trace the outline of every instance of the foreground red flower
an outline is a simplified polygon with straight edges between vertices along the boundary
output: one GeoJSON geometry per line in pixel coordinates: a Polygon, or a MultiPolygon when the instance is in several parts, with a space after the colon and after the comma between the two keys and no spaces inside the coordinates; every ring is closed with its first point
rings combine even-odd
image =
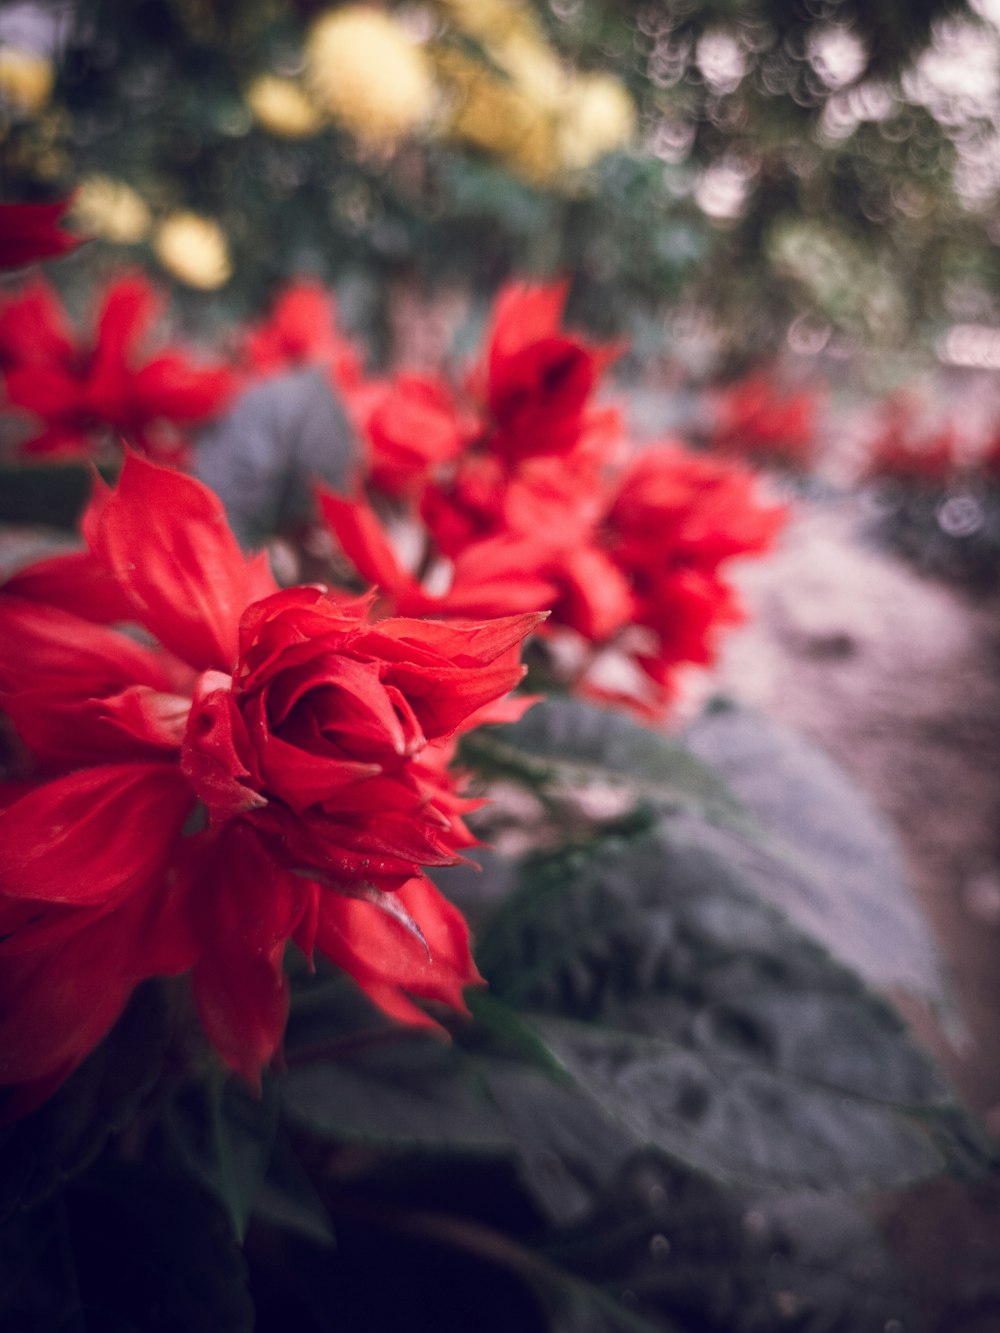
{"type": "Polygon", "coordinates": [[[61,230],[61,224],[72,205],[72,198],[67,198],[48,203],[0,203],[0,269],[17,268],[37,260],[57,257],[72,251],[80,244],[83,238],[61,230]]]}
{"type": "Polygon", "coordinates": [[[3,371],[8,402],[40,419],[43,427],[20,446],[27,453],[52,456],[91,455],[118,436],[142,452],[166,458],[180,455],[184,442],[178,428],[205,421],[225,408],[236,387],[235,376],[222,366],[197,367],[177,348],[168,348],[143,362],[140,347],[160,311],[160,298],[145,278],[135,273],[116,280],[106,292],[98,314],[94,339],[78,341],[54,292],[41,279],[0,306],[0,367],[3,371]]]}
{"type": "Polygon", "coordinates": [[[462,987],[478,980],[462,919],[423,875],[422,867],[453,863],[472,839],[461,818],[467,808],[446,768],[455,738],[520,681],[519,647],[536,614],[472,624],[370,618],[368,602],[339,598],[312,586],[278,591],[263,559],[242,556],[213,494],[190,478],[129,456],[116,491],[99,488],[85,521],[87,554],[53,559],[16,577],[0,592],[0,634],[13,649],[0,668],[2,701],[33,763],[28,782],[10,791],[0,825],[0,1083],[21,1085],[21,1105],[46,1095],[100,1041],[141,979],[190,971],[200,1020],[225,1061],[252,1082],[279,1049],[288,1001],[281,956],[289,939],[309,956],[315,948],[350,973],[377,1004],[404,1023],[435,1025],[414,997],[462,1010],[462,987]],[[108,625],[124,619],[141,626],[143,638],[108,625]]]}

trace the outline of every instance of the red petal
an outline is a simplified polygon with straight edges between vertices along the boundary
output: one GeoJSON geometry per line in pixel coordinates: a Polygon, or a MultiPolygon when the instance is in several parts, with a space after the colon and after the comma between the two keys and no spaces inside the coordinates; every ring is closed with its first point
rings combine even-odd
{"type": "Polygon", "coordinates": [[[0,310],[0,365],[8,368],[26,364],[47,364],[68,365],[75,353],[74,338],[63,309],[54,291],[45,282],[37,281],[3,304],[0,310]]]}
{"type": "Polygon", "coordinates": [[[418,928],[423,940],[373,903],[329,892],[321,894],[316,947],[352,977],[378,1006],[393,1017],[413,1025],[437,1027],[435,1020],[411,1002],[409,995],[441,1002],[462,1013],[467,1013],[462,992],[466,986],[482,983],[470,953],[467,926],[460,912],[424,876],[408,880],[398,891],[399,902],[418,928]]]}
{"type": "Polygon", "coordinates": [[[0,269],[15,268],[38,259],[54,257],[75,249],[84,239],[59,230],[59,225],[72,204],[72,197],[50,203],[0,204],[0,269]]]}
{"type": "Polygon", "coordinates": [[[107,565],[132,601],[138,619],[166,646],[198,669],[232,670],[236,660],[239,619],[248,602],[277,589],[259,562],[248,562],[240,551],[218,498],[198,481],[129,454],[117,486],[85,529],[97,558],[107,565]]]}
{"type": "Polygon", "coordinates": [[[105,623],[129,620],[133,614],[132,606],[107,569],[96,560],[90,551],[80,551],[39,561],[17,573],[3,585],[3,592],[57,607],[90,621],[105,623]]]}
{"type": "Polygon", "coordinates": [[[175,422],[193,423],[203,421],[223,410],[236,389],[236,379],[228,369],[223,367],[197,368],[178,353],[165,353],[152,360],[135,373],[132,380],[131,393],[137,415],[144,420],[164,419],[175,422]]]}
{"type": "Polygon", "coordinates": [[[401,566],[376,514],[361,496],[348,500],[318,486],[315,491],[323,516],[345,554],[362,578],[394,597],[419,592],[419,585],[412,575],[401,566]]]}
{"type": "Polygon", "coordinates": [[[138,683],[169,692],[172,681],[154,652],[120,632],[91,623],[56,607],[0,595],[0,640],[17,648],[0,660],[0,687],[7,689],[51,687],[53,694],[79,698],[118,692],[138,683]]]}
{"type": "Polygon", "coordinates": [[[181,768],[195,790],[208,807],[213,818],[225,818],[266,805],[266,798],[251,786],[252,775],[245,761],[249,756],[249,744],[242,720],[233,699],[231,678],[217,672],[208,672],[199,679],[185,734],[181,768]]]}
{"type": "Polygon", "coordinates": [[[6,895],[82,905],[115,901],[129,894],[165,869],[171,849],[194,803],[191,790],[174,764],[115,764],[86,769],[46,783],[0,813],[0,873],[6,895]]]}
{"type": "Polygon", "coordinates": [[[145,686],[135,686],[105,699],[55,695],[50,688],[22,689],[4,698],[5,709],[36,763],[47,769],[62,769],[105,763],[165,759],[164,750],[177,751],[190,708],[190,698],[155,691],[145,686]]]}
{"type": "Polygon", "coordinates": [[[261,1068],[271,1060],[280,1046],[288,1007],[288,990],[281,966],[284,945],[308,911],[314,892],[313,887],[277,868],[252,831],[238,824],[228,826],[204,864],[200,897],[205,904],[202,917],[205,951],[192,976],[199,1015],[207,1033],[226,1063],[253,1084],[259,1082],[261,1068]]]}

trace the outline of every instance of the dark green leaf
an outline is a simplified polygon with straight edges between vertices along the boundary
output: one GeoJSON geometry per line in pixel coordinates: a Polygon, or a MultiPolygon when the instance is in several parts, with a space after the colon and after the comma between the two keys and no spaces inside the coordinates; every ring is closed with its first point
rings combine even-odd
{"type": "Polygon", "coordinates": [[[244,1236],[251,1212],[264,1181],[273,1150],[278,1123],[279,1097],[276,1081],[266,1078],[258,1097],[239,1082],[214,1069],[203,1081],[188,1084],[177,1092],[162,1116],[165,1128],[181,1166],[222,1203],[238,1239],[244,1236]]]}
{"type": "Polygon", "coordinates": [[[246,1287],[245,1265],[225,1218],[213,1201],[188,1180],[164,1177],[135,1165],[106,1161],[35,1209],[15,1215],[0,1234],[0,1328],[38,1333],[88,1333],[107,1330],[117,1333],[245,1333],[253,1328],[253,1309],[246,1287]]]}
{"type": "Polygon", "coordinates": [[[562,1270],[581,1275],[658,1325],[665,1318],[706,1333],[758,1333],[787,1325],[811,1333],[880,1333],[896,1319],[904,1328],[916,1327],[898,1277],[875,1231],[856,1206],[844,1197],[811,1195],[749,1200],[722,1193],[709,1181],[648,1154],[634,1159],[603,1193],[589,1217],[544,1239],[542,1253],[562,1270]]]}
{"type": "Polygon", "coordinates": [[[974,1170],[987,1160],[990,1151],[976,1125],[960,1111],[940,1073],[910,1038],[896,1012],[750,890],[740,871],[716,844],[715,831],[687,812],[676,812],[643,836],[540,860],[528,870],[523,887],[498,915],[480,950],[478,963],[497,993],[520,1011],[533,1011],[532,1026],[586,1093],[640,1146],[652,1145],[727,1181],[770,1186],[885,1186],[949,1168],[974,1170]]]}
{"type": "Polygon", "coordinates": [[[475,1022],[457,1025],[452,1043],[407,1031],[355,1006],[357,996],[341,979],[332,978],[307,986],[296,999],[286,1042],[289,1070],[282,1080],[283,1105],[291,1123],[317,1137],[399,1150],[512,1160],[520,1179],[546,1214],[561,1221],[578,1214],[588,1203],[592,1191],[632,1149],[632,1140],[589,1098],[577,1091],[537,1036],[513,1012],[489,995],[470,995],[475,1022]],[[317,1041],[322,1032],[328,1040],[325,1048],[317,1041]]]}
{"type": "Polygon", "coordinates": [[[270,1226],[302,1236],[316,1245],[324,1247],[333,1244],[334,1236],[328,1213],[313,1183],[296,1157],[288,1136],[279,1130],[265,1180],[260,1184],[253,1202],[253,1218],[270,1226]]]}
{"type": "Polygon", "coordinates": [[[50,1194],[60,1182],[85,1169],[100,1153],[109,1137],[128,1126],[161,1071],[165,1031],[164,1012],[160,994],[154,984],[140,988],[117,1025],[74,1074],[34,1113],[0,1130],[0,1221],[19,1207],[32,1207],[50,1194]]]}
{"type": "Polygon", "coordinates": [[[903,987],[939,1003],[947,1001],[947,986],[939,955],[910,890],[900,853],[891,831],[850,779],[817,747],[749,709],[726,704],[709,709],[687,732],[687,741],[696,756],[716,769],[759,823],[762,834],[740,856],[756,889],[874,986],[903,987]]]}
{"type": "Polygon", "coordinates": [[[610,785],[632,794],[634,799],[669,805],[693,805],[736,814],[738,807],[722,780],[680,743],[633,721],[619,711],[602,709],[570,699],[550,698],[530,709],[518,723],[490,730],[487,737],[497,746],[502,760],[504,746],[538,761],[538,771],[567,786],[580,788],[597,783],[610,785]]]}

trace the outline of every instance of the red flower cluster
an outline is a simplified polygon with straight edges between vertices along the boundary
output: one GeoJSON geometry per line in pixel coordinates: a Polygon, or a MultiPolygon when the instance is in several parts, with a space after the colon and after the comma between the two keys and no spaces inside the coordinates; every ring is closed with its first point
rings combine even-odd
{"type": "Polygon", "coordinates": [[[735,465],[695,455],[668,441],[628,460],[619,413],[594,402],[600,379],[618,349],[594,346],[561,330],[566,287],[515,285],[500,294],[483,356],[469,378],[467,398],[404,378],[385,389],[369,430],[370,487],[403,503],[377,509],[360,493],[351,501],[321,490],[321,511],[344,552],[363,579],[377,587],[395,611],[409,615],[486,615],[550,609],[543,635],[556,676],[582,693],[627,704],[644,713],[660,714],[672,699],[678,665],[711,661],[716,628],[736,616],[735,599],[721,569],[731,556],[766,550],[783,523],[783,510],[758,503],[752,475],[735,465]]]}
{"type": "Polygon", "coordinates": [[[792,468],[807,469],[813,460],[816,441],[817,398],[810,392],[783,393],[766,375],[756,374],[732,385],[718,396],[715,402],[711,446],[718,452],[776,462],[792,468]]]}
{"type": "Polygon", "coordinates": [[[95,454],[115,435],[149,455],[175,459],[184,452],[184,440],[178,428],[205,421],[225,408],[237,384],[234,374],[221,366],[196,368],[180,350],[170,347],[145,362],[140,361],[139,346],[160,312],[160,299],[144,277],[130,274],[112,283],[102,298],[94,341],[78,342],[54,291],[40,279],[0,304],[0,363],[8,402],[40,419],[42,427],[21,446],[29,454],[67,457],[95,454]]]}
{"type": "Polygon", "coordinates": [[[0,204],[0,270],[17,268],[37,260],[56,257],[74,250],[81,242],[82,238],[61,230],[60,225],[72,205],[72,198],[67,198],[50,203],[0,204]]]}
{"type": "Polygon", "coordinates": [[[129,455],[116,491],[99,487],[83,524],[88,550],[31,567],[0,589],[0,635],[13,647],[0,668],[1,699],[33,765],[26,781],[7,788],[0,831],[0,1084],[20,1085],[20,1105],[39,1101],[95,1047],[143,978],[189,972],[202,1025],[228,1065],[253,1081],[280,1046],[288,1000],[281,958],[290,939],[308,956],[316,949],[350,974],[384,1011],[409,1024],[435,1025],[413,996],[462,1010],[462,987],[477,980],[463,919],[422,874],[421,867],[452,863],[472,840],[461,817],[474,804],[462,799],[447,768],[456,735],[482,719],[520,679],[519,647],[536,614],[477,623],[370,618],[368,601],[340,598],[310,586],[278,591],[263,558],[245,559],[228,529],[218,500],[198,482],[129,455]],[[141,636],[115,626],[137,623],[141,636]]]}

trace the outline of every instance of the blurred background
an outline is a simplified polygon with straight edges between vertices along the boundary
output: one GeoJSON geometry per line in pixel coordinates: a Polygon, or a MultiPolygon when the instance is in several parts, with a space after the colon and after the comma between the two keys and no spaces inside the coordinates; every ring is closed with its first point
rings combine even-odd
{"type": "MultiPolygon", "coordinates": [[[[974,1105],[1000,1133],[1000,736],[1000,394],[1000,0],[548,0],[428,0],[424,3],[327,5],[319,0],[42,0],[0,4],[0,192],[5,200],[49,200],[74,191],[72,225],[94,240],[46,272],[73,317],[85,323],[95,289],[123,268],[143,267],[171,297],[163,331],[217,353],[236,348],[237,331],[262,318],[290,279],[315,278],[335,294],[340,327],[363,347],[370,369],[462,370],[499,284],[517,275],[570,278],[569,324],[628,345],[614,375],[637,437],[679,433],[696,446],[739,453],[770,472],[772,489],[796,501],[797,515],[781,552],[746,575],[744,593],[753,615],[697,698],[716,688],[761,707],[825,745],[897,828],[921,902],[939,937],[963,1013],[960,1035],[940,1033],[929,1015],[913,1014],[974,1105]]],[[[895,1234],[943,1328],[999,1328],[1000,1202],[993,1187],[976,1194],[947,1184],[919,1211],[895,1219],[895,1234]]],[[[4,424],[0,446],[12,455],[17,436],[4,424]]]]}

